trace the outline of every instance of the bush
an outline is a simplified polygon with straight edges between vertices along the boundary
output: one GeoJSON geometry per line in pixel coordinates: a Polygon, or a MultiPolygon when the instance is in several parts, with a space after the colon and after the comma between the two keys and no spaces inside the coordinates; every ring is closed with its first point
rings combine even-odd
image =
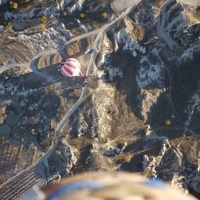
{"type": "Polygon", "coordinates": [[[45,24],[47,23],[47,16],[42,16],[40,19],[40,23],[45,24]]]}
{"type": "Polygon", "coordinates": [[[13,2],[11,1],[9,1],[9,7],[12,8],[13,4],[13,2]]]}
{"type": "Polygon", "coordinates": [[[108,14],[105,12],[103,12],[101,16],[103,17],[101,18],[105,18],[103,19],[108,18],[108,14]]]}
{"type": "Polygon", "coordinates": [[[7,24],[9,25],[5,26],[5,30],[9,31],[13,30],[11,29],[13,28],[11,24],[7,24]]]}
{"type": "Polygon", "coordinates": [[[85,17],[85,14],[84,13],[80,13],[80,17],[83,18],[85,17]]]}
{"type": "Polygon", "coordinates": [[[9,1],[9,7],[12,8],[17,9],[18,7],[18,3],[17,2],[9,1]]]}
{"type": "Polygon", "coordinates": [[[13,4],[13,8],[16,9],[18,8],[18,3],[14,2],[13,4]]]}
{"type": "Polygon", "coordinates": [[[6,141],[6,137],[4,136],[0,136],[0,142],[6,141]]]}
{"type": "Polygon", "coordinates": [[[171,120],[169,119],[165,119],[165,124],[166,126],[170,126],[171,124],[171,120]]]}

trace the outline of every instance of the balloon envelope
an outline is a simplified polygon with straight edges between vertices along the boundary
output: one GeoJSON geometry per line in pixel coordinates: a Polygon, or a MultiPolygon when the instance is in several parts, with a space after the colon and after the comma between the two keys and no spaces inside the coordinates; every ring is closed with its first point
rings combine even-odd
{"type": "Polygon", "coordinates": [[[81,71],[81,66],[79,62],[74,58],[70,58],[66,60],[67,61],[61,63],[61,68],[60,70],[62,74],[66,77],[72,77],[79,76],[83,76],[83,75],[81,71]]]}

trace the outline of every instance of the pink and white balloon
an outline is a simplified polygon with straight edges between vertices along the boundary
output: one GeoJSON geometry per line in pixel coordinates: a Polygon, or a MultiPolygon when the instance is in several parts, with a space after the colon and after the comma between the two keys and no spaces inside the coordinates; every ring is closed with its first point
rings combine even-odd
{"type": "Polygon", "coordinates": [[[70,77],[83,76],[83,75],[81,71],[81,66],[79,62],[79,61],[74,58],[68,58],[65,62],[61,62],[57,69],[58,69],[59,72],[60,70],[62,74],[66,77],[70,77]]]}

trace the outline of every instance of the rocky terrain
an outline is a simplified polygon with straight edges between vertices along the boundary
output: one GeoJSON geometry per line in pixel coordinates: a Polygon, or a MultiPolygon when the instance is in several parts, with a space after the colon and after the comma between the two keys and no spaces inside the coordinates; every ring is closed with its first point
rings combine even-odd
{"type": "Polygon", "coordinates": [[[147,177],[158,178],[170,183],[174,187],[191,193],[200,199],[200,174],[199,169],[200,143],[199,139],[200,127],[200,84],[199,80],[200,72],[200,8],[197,2],[169,0],[108,0],[92,0],[22,1],[10,1],[2,0],[0,7],[0,73],[0,192],[1,199],[15,199],[36,184],[40,187],[60,181],[61,178],[81,172],[98,170],[109,171],[127,171],[140,173],[147,177]],[[56,69],[60,62],[69,57],[77,58],[81,65],[83,74],[88,78],[88,87],[82,87],[85,77],[66,78],[56,69]]]}

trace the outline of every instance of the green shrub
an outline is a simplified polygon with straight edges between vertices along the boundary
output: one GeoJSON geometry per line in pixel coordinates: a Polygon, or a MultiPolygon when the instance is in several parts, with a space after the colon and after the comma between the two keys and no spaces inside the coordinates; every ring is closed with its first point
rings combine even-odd
{"type": "Polygon", "coordinates": [[[7,24],[9,25],[5,26],[5,30],[9,31],[13,30],[11,29],[13,28],[11,24],[7,24]]]}
{"type": "Polygon", "coordinates": [[[17,9],[18,7],[18,3],[17,2],[9,1],[9,7],[12,8],[17,9]]]}
{"type": "Polygon", "coordinates": [[[40,19],[40,23],[45,24],[47,23],[47,16],[42,16],[40,19]]]}
{"type": "Polygon", "coordinates": [[[108,14],[105,12],[104,11],[101,15],[103,19],[104,17],[104,19],[108,18],[108,14]]]}
{"type": "Polygon", "coordinates": [[[0,142],[6,141],[6,137],[4,136],[0,136],[0,142]]]}

